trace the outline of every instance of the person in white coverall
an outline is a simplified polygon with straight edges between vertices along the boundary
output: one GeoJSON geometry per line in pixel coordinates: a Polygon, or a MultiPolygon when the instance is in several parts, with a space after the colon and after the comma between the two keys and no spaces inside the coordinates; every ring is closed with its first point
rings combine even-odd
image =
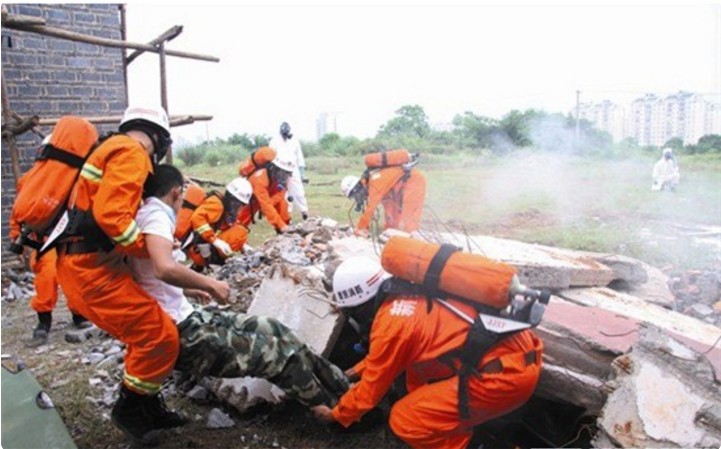
{"type": "Polygon", "coordinates": [[[652,190],[656,191],[665,190],[669,190],[674,191],[679,182],[680,176],[678,167],[671,148],[664,148],[662,158],[655,163],[652,174],[653,180],[652,190]]]}
{"type": "Polygon", "coordinates": [[[305,161],[299,140],[292,137],[290,125],[286,122],[283,122],[280,127],[280,133],[271,139],[269,146],[274,149],[279,156],[282,155],[294,162],[296,166],[288,183],[288,191],[287,196],[293,199],[288,204],[288,211],[292,213],[293,205],[297,205],[304,220],[308,218],[308,206],[303,185],[305,166],[305,161]]]}

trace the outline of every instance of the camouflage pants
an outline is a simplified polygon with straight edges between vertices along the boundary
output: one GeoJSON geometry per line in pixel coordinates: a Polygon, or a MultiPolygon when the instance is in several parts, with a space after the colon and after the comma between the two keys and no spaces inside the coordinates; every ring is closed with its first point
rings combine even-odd
{"type": "Polygon", "coordinates": [[[317,355],[305,344],[298,339],[289,328],[273,318],[229,312],[214,312],[199,310],[177,325],[180,336],[180,350],[175,369],[196,375],[199,378],[206,376],[229,378],[248,376],[263,378],[275,384],[291,397],[308,406],[323,404],[333,407],[349,387],[348,380],[340,369],[322,357],[317,355]]]}

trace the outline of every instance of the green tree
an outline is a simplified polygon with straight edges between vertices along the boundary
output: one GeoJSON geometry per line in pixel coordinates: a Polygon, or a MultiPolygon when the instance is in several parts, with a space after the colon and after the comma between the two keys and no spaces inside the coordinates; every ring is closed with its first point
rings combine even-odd
{"type": "Polygon", "coordinates": [[[254,142],[251,136],[246,133],[241,134],[236,133],[229,137],[227,142],[231,145],[238,145],[244,147],[242,148],[250,149],[254,147],[254,142]]]}
{"type": "Polygon", "coordinates": [[[674,151],[678,152],[682,150],[684,146],[683,140],[678,137],[674,137],[670,139],[662,146],[665,147],[672,148],[674,151]]]}
{"type": "Polygon", "coordinates": [[[721,135],[715,134],[709,134],[701,137],[696,145],[696,153],[721,152],[721,135]]]}
{"type": "Polygon", "coordinates": [[[501,120],[499,124],[500,128],[513,144],[519,147],[529,146],[533,143],[530,136],[530,124],[531,120],[542,115],[542,112],[532,109],[522,112],[517,110],[513,110],[506,114],[501,120]]]}
{"type": "Polygon", "coordinates": [[[498,129],[498,121],[493,119],[474,114],[473,112],[467,111],[464,114],[455,116],[452,122],[454,126],[453,133],[456,137],[457,144],[462,147],[481,148],[488,148],[493,146],[494,136],[498,129]]]}
{"type": "Polygon", "coordinates": [[[427,116],[423,108],[418,105],[406,105],[395,111],[396,117],[392,118],[384,125],[382,125],[378,133],[378,137],[409,136],[414,136],[424,138],[430,135],[431,131],[427,116]]]}

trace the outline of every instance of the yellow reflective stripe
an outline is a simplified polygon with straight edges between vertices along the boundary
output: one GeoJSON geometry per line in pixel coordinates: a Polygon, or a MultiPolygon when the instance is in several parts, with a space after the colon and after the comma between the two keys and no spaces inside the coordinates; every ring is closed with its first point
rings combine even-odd
{"type": "Polygon", "coordinates": [[[160,391],[162,384],[158,383],[146,382],[141,380],[136,377],[130,375],[126,372],[124,372],[123,380],[135,389],[145,392],[149,394],[154,394],[160,391]]]}
{"type": "Polygon", "coordinates": [[[140,231],[134,219],[131,222],[127,229],[120,235],[112,238],[115,242],[124,246],[127,246],[135,242],[140,234],[140,231]]]}
{"type": "Polygon", "coordinates": [[[82,167],[80,175],[85,178],[91,181],[100,181],[103,175],[103,171],[96,167],[90,164],[86,163],[82,167]]]}
{"type": "Polygon", "coordinates": [[[212,229],[210,225],[206,223],[207,224],[204,224],[195,229],[195,232],[199,233],[197,234],[202,234],[208,231],[212,231],[212,229]]]}

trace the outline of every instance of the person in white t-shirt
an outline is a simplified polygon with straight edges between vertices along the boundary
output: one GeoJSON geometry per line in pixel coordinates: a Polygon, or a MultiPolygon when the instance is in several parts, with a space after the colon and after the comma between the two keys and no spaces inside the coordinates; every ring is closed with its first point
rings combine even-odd
{"type": "Polygon", "coordinates": [[[291,397],[310,407],[321,404],[334,404],[349,387],[347,378],[340,369],[315,353],[297,338],[289,328],[273,318],[230,312],[222,312],[194,308],[187,299],[181,287],[202,300],[208,300],[211,296],[223,303],[229,298],[229,284],[190,270],[173,258],[175,217],[182,204],[184,180],[181,172],[171,165],[159,165],[148,179],[144,191],[146,198],[135,219],[145,237],[150,259],[131,259],[132,274],[140,286],[159,301],[161,306],[176,323],[180,336],[180,350],[175,369],[200,378],[208,376],[233,378],[247,376],[264,378],[274,383],[291,397]]]}
{"type": "Polygon", "coordinates": [[[303,219],[307,219],[309,211],[304,189],[303,182],[306,181],[305,176],[305,170],[306,164],[300,143],[297,139],[293,137],[290,126],[287,122],[283,122],[280,127],[279,134],[273,137],[269,144],[281,158],[292,161],[295,165],[292,175],[288,182],[288,197],[292,198],[288,205],[288,211],[292,213],[293,205],[297,204],[303,219]]]}

